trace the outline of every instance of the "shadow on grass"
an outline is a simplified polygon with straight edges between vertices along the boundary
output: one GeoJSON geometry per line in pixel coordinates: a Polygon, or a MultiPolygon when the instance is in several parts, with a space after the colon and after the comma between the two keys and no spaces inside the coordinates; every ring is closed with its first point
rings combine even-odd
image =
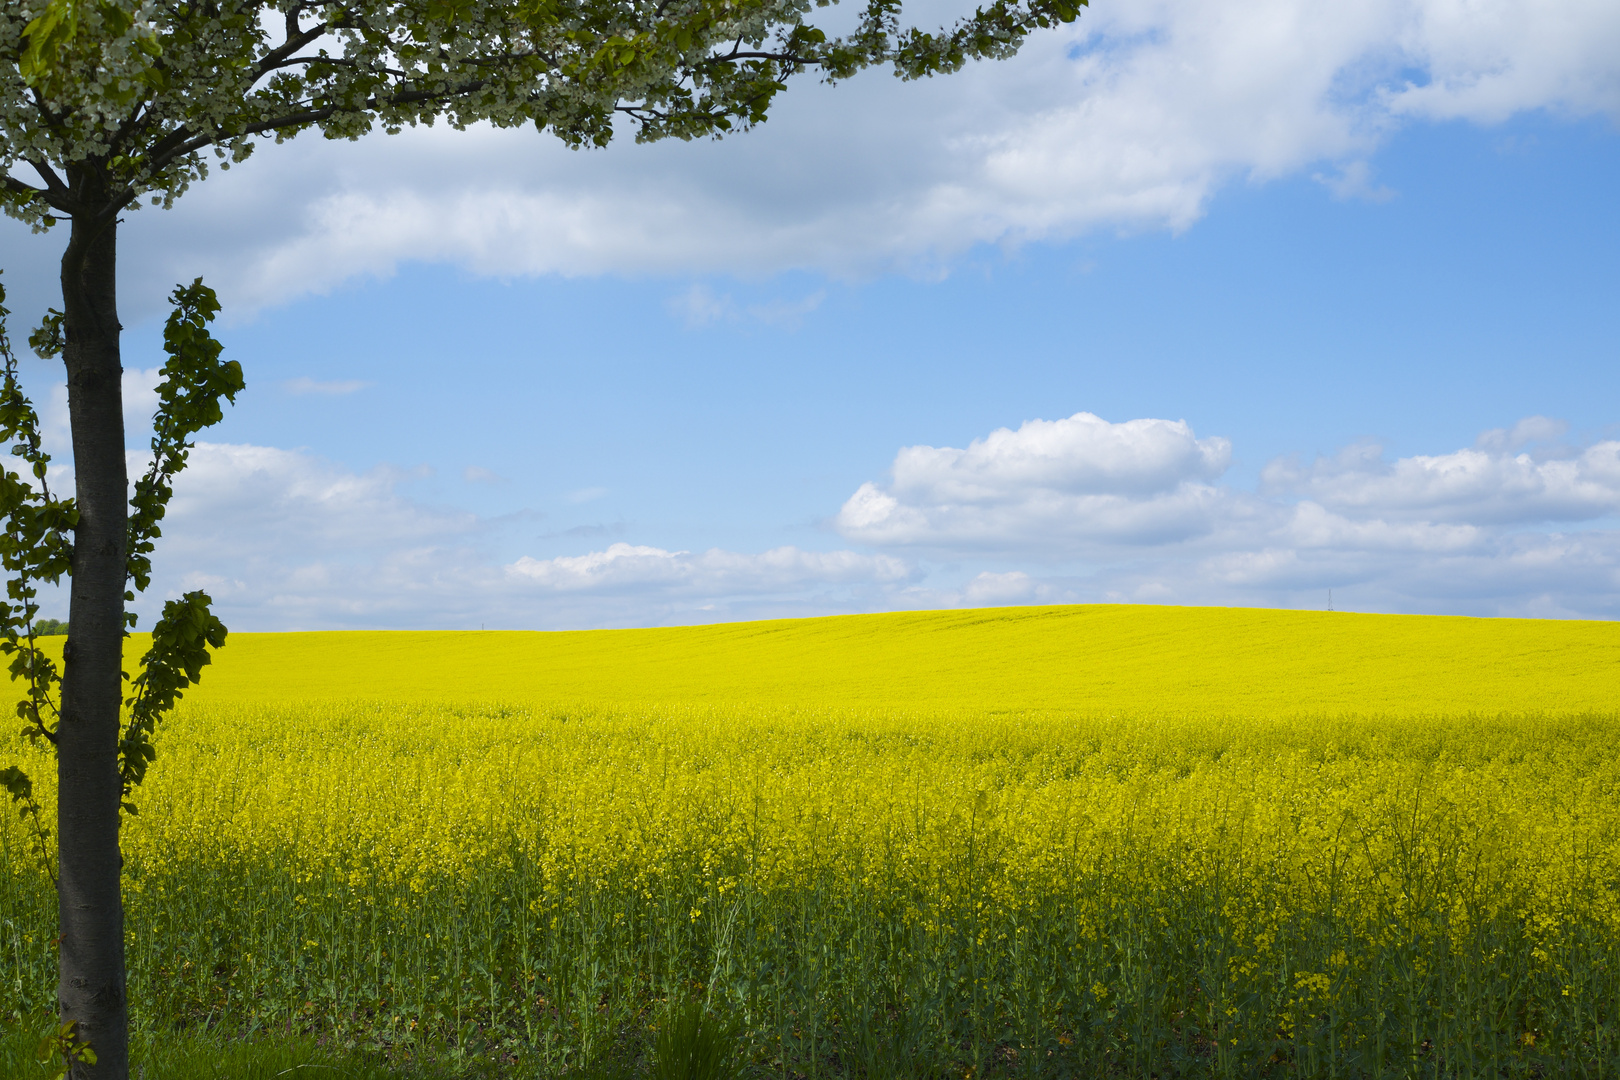
{"type": "MultiPolygon", "coordinates": [[[[230,1039],[213,1034],[180,1033],[164,1039],[136,1039],[131,1046],[131,1080],[542,1080],[548,1075],[537,1067],[522,1064],[433,1060],[389,1061],[362,1051],[342,1052],[301,1037],[230,1039]]],[[[39,1045],[49,1025],[44,1022],[0,1025],[0,1078],[7,1080],[50,1080],[61,1066],[49,1067],[36,1059],[39,1045]]],[[[627,1080],[635,1074],[629,1068],[609,1066],[601,1070],[571,1070],[568,1076],[582,1080],[627,1080]]]]}

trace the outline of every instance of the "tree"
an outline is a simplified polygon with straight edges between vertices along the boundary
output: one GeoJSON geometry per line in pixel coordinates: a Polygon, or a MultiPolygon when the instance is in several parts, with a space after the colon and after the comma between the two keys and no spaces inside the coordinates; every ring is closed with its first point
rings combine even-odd
{"type": "Polygon", "coordinates": [[[125,1078],[127,1067],[118,848],[121,653],[130,565],[116,286],[117,225],[141,201],[165,208],[206,174],[210,155],[224,167],[246,158],[259,143],[315,130],[332,139],[424,123],[533,125],[574,147],[607,145],[623,123],[642,141],[721,135],[760,123],[789,77],[812,70],[835,82],[871,65],[888,65],[905,80],[954,71],[971,59],[1007,57],[1036,29],[1074,20],[1085,0],[996,0],[934,33],[900,26],[900,0],[867,0],[851,33],[831,36],[809,18],[831,0],[557,0],[8,0],[0,12],[0,200],[9,214],[44,230],[67,218],[68,235],[61,264],[61,351],[67,374],[76,488],[68,565],[72,589],[61,696],[57,841],[61,870],[60,1015],[92,1044],[97,1061],[73,1063],[73,1077],[125,1078]]]}

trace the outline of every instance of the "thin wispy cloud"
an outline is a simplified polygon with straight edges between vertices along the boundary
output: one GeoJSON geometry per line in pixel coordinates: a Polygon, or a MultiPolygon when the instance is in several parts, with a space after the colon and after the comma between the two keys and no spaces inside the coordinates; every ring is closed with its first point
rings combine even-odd
{"type": "Polygon", "coordinates": [[[352,394],[369,387],[374,384],[361,380],[334,380],[324,381],[306,377],[299,377],[282,382],[282,387],[287,393],[297,396],[313,395],[324,396],[342,396],[352,394]]]}
{"type": "Polygon", "coordinates": [[[817,289],[799,298],[778,298],[766,302],[743,305],[737,304],[729,293],[717,293],[709,284],[695,283],[666,301],[666,308],[690,329],[699,329],[721,324],[755,323],[792,330],[798,328],[806,318],[820,308],[827,295],[825,289],[817,289]]]}
{"type": "Polygon", "coordinates": [[[667,550],[651,546],[614,543],[605,550],[541,560],[525,556],[504,568],[511,579],[558,591],[624,591],[660,594],[672,591],[689,594],[731,596],[741,592],[774,592],[818,585],[902,581],[912,576],[912,568],[902,560],[888,555],[864,555],[847,551],[813,552],[787,546],[754,555],[714,549],[699,553],[667,550]]]}

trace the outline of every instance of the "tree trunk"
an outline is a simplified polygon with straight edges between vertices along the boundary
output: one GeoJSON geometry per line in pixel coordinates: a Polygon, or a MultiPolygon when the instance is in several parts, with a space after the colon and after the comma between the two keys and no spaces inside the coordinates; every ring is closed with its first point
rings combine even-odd
{"type": "MultiPolygon", "coordinates": [[[[70,241],[62,262],[66,367],[79,521],[74,536],[68,642],[65,647],[58,749],[58,820],[60,941],[58,994],[62,1021],[76,1021],[78,1038],[89,1044],[97,1059],[94,1065],[74,1064],[72,1080],[128,1080],[128,1036],[119,836],[121,784],[117,749],[120,731],[128,499],[121,392],[120,328],[116,307],[116,218],[104,215],[105,205],[88,198],[85,209],[74,216],[70,241]]],[[[80,191],[92,184],[77,176],[80,191]]]]}

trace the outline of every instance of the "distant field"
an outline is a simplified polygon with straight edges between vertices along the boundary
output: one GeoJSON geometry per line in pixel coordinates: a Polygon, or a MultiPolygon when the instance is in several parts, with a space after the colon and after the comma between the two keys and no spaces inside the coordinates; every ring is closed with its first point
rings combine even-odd
{"type": "MultiPolygon", "coordinates": [[[[160,755],[125,832],[134,1015],[153,1040],[180,1023],[233,1032],[299,1032],[332,1045],[450,1051],[503,1077],[635,1075],[668,1003],[696,996],[737,1026],[739,1060],[757,1077],[1616,1077],[1620,1069],[1620,640],[1615,624],[1111,606],[917,613],[638,631],[236,635],[160,736],[160,755]]],[[[0,819],[0,1019],[42,1015],[55,992],[46,926],[55,902],[12,815],[0,819]]],[[[48,765],[0,728],[0,757],[48,777],[48,765]]]]}
{"type": "Polygon", "coordinates": [[[594,703],[738,703],[921,708],[1254,715],[1369,713],[1389,716],[1537,711],[1608,711],[1620,708],[1620,623],[1489,619],[1238,609],[1089,605],[866,615],[675,628],[570,632],[390,632],[234,634],[210,671],[198,700],[258,702],[368,697],[426,700],[572,701],[594,703]]]}

